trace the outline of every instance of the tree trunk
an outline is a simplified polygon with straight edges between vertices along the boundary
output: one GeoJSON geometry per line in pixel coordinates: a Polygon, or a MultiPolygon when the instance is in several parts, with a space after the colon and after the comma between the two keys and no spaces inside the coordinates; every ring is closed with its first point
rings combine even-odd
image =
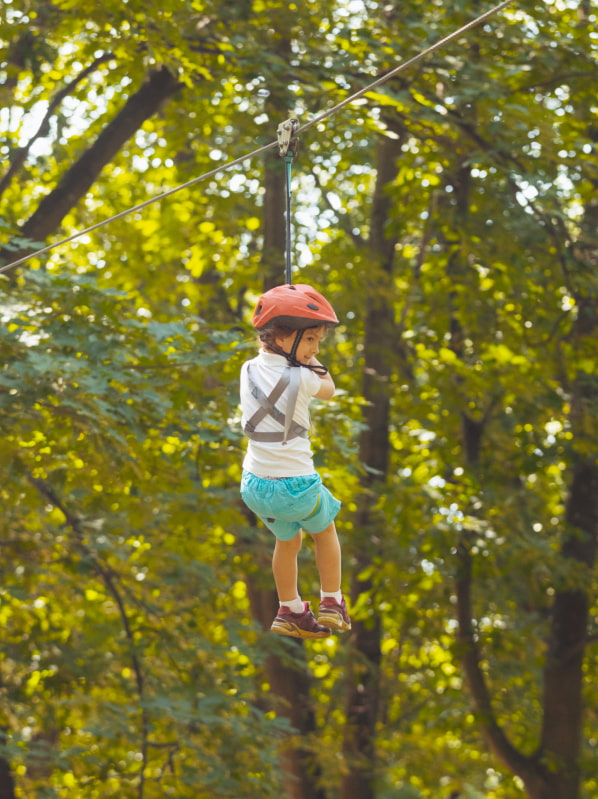
{"type": "MultiPolygon", "coordinates": [[[[285,163],[276,150],[265,155],[263,226],[263,248],[261,256],[261,266],[264,277],[263,284],[264,291],[285,283],[286,225],[286,192],[285,163]]],[[[274,137],[278,126],[293,114],[294,97],[289,91],[289,85],[293,80],[293,76],[283,73],[276,79],[273,75],[269,87],[270,94],[267,104],[266,110],[272,122],[272,136],[274,137]]],[[[275,48],[277,57],[286,63],[292,59],[291,33],[285,31],[278,40],[275,48]]],[[[291,260],[294,265],[294,252],[291,251],[291,260]]]]}
{"type": "Polygon", "coordinates": [[[265,197],[263,215],[264,244],[261,256],[261,264],[264,275],[263,287],[265,291],[285,282],[285,257],[286,243],[284,210],[286,202],[284,162],[277,154],[266,154],[264,181],[265,197]]]}
{"type": "MultiPolygon", "coordinates": [[[[579,759],[582,741],[583,701],[583,665],[589,621],[590,599],[585,586],[596,562],[598,542],[598,465],[595,454],[596,442],[588,431],[592,429],[598,397],[598,377],[581,371],[573,380],[570,419],[573,436],[572,473],[565,515],[567,534],[561,548],[561,557],[574,565],[577,585],[558,588],[555,593],[544,673],[544,710],[541,747],[549,763],[557,762],[558,767],[551,776],[550,785],[537,799],[575,799],[580,793],[579,759]]],[[[598,327],[598,303],[586,295],[578,298],[578,315],[573,331],[575,344],[583,351],[595,338],[598,327]]]]}
{"type": "MultiPolygon", "coordinates": [[[[598,464],[595,457],[595,441],[588,435],[598,396],[598,378],[581,371],[564,390],[571,393],[570,425],[573,435],[570,484],[564,522],[567,532],[561,550],[561,557],[576,567],[566,571],[577,574],[574,585],[571,576],[556,586],[544,670],[542,730],[540,744],[534,756],[525,756],[512,745],[497,722],[485,676],[481,668],[479,645],[475,632],[471,594],[472,586],[472,558],[467,545],[468,531],[464,531],[458,548],[456,585],[458,628],[457,639],[467,685],[478,716],[478,724],[490,750],[515,774],[521,778],[530,799],[578,799],[581,789],[580,756],[582,741],[583,704],[583,663],[587,638],[590,602],[584,582],[595,566],[598,544],[598,464]]],[[[578,313],[571,335],[572,349],[585,353],[589,342],[594,342],[598,325],[598,302],[582,273],[596,268],[598,205],[593,204],[586,206],[582,239],[577,248],[578,261],[573,279],[583,286],[576,297],[578,313]]],[[[476,471],[484,426],[463,415],[463,445],[466,464],[476,471]]],[[[465,229],[468,210],[468,168],[461,168],[454,182],[456,190],[456,229],[465,229]]],[[[451,318],[451,340],[454,351],[460,356],[462,333],[458,319],[451,318]]],[[[450,263],[450,269],[457,268],[463,254],[459,250],[450,263]]]]}
{"type": "MultiPolygon", "coordinates": [[[[371,262],[367,264],[367,310],[364,349],[363,397],[367,401],[364,414],[367,427],[360,438],[360,460],[367,470],[363,480],[355,529],[360,541],[356,541],[354,574],[358,575],[380,550],[379,542],[386,533],[381,522],[372,512],[373,499],[386,480],[388,470],[389,446],[390,376],[392,372],[394,317],[392,282],[396,237],[387,234],[392,201],[387,192],[388,186],[397,174],[397,164],[401,149],[401,140],[383,138],[378,149],[376,186],[372,205],[370,246],[371,262]]],[[[346,719],[343,748],[347,771],[342,781],[340,799],[373,799],[375,795],[376,759],[375,736],[379,699],[379,670],[381,659],[381,627],[379,617],[374,607],[366,620],[354,620],[350,643],[354,653],[348,660],[346,706],[346,719]]],[[[374,589],[371,580],[361,581],[355,577],[352,587],[352,600],[365,591],[369,593],[374,589]]]]}
{"type": "MultiPolygon", "coordinates": [[[[0,799],[16,799],[14,778],[13,778],[9,761],[3,757],[0,757],[0,799]]],[[[0,746],[4,746],[6,743],[6,734],[4,730],[0,728],[0,746]]]]}
{"type": "MultiPolygon", "coordinates": [[[[287,719],[297,734],[299,741],[306,740],[317,730],[310,689],[311,676],[308,670],[303,641],[288,639],[287,644],[294,649],[288,663],[274,655],[268,657],[265,669],[272,693],[272,703],[278,715],[287,719]]],[[[265,160],[263,223],[264,236],[261,262],[264,274],[263,287],[264,291],[283,283],[285,278],[285,181],[284,162],[276,155],[268,154],[265,160]]],[[[312,752],[302,744],[282,743],[280,758],[285,799],[325,799],[325,792],[318,785],[321,773],[312,752]]],[[[247,587],[253,615],[265,630],[269,629],[278,608],[278,600],[272,582],[266,589],[257,576],[248,576],[247,587]]],[[[287,84],[275,85],[275,96],[271,97],[269,108],[272,116],[288,106],[289,101],[287,84]]],[[[270,572],[270,559],[263,552],[258,554],[262,574],[270,572]]],[[[278,47],[279,55],[286,58],[290,47],[287,40],[282,38],[278,47]]]]}
{"type": "MultiPolygon", "coordinates": [[[[272,654],[267,658],[265,670],[272,694],[272,705],[279,716],[286,718],[302,739],[314,732],[316,728],[314,711],[310,694],[310,676],[308,672],[303,642],[299,640],[288,639],[287,644],[294,649],[289,658],[293,665],[272,654]]],[[[315,764],[313,755],[308,748],[300,745],[282,744],[280,758],[281,768],[284,775],[285,799],[325,799],[325,793],[317,784],[321,773],[315,764]]],[[[275,590],[261,587],[256,580],[249,580],[247,584],[252,614],[265,630],[269,629],[278,608],[278,602],[275,590]]]]}

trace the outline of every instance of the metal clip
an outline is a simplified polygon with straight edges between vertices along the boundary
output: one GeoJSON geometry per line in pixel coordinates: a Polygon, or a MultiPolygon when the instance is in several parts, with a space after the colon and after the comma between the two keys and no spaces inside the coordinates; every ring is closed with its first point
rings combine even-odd
{"type": "Polygon", "coordinates": [[[299,126],[299,122],[297,118],[292,117],[279,125],[277,129],[277,133],[279,150],[279,156],[286,156],[290,149],[292,156],[296,155],[298,139],[294,138],[294,135],[299,126]]]}

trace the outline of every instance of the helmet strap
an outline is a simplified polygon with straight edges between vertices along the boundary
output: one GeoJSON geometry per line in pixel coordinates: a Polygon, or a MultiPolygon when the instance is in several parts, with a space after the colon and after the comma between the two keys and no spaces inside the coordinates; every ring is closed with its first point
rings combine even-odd
{"type": "Polygon", "coordinates": [[[296,353],[304,333],[304,329],[298,329],[290,353],[285,352],[282,348],[275,347],[279,353],[285,356],[290,366],[301,367],[309,369],[322,376],[328,373],[328,369],[322,365],[304,364],[297,360],[296,353]]]}
{"type": "Polygon", "coordinates": [[[302,329],[298,329],[291,349],[290,355],[292,360],[296,362],[296,356],[297,350],[303,336],[304,330],[302,329]]]}
{"type": "Polygon", "coordinates": [[[304,367],[322,376],[328,373],[328,369],[322,365],[304,364],[298,361],[296,357],[297,350],[304,333],[304,329],[299,329],[297,333],[290,352],[287,356],[287,359],[291,365],[304,367]]]}

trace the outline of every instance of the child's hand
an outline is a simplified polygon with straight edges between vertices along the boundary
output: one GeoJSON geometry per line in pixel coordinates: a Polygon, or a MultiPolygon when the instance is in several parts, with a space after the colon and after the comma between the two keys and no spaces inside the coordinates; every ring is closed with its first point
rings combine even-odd
{"type": "MultiPolygon", "coordinates": [[[[335,394],[335,384],[329,372],[324,373],[326,374],[318,374],[321,381],[321,385],[319,390],[315,395],[316,398],[323,399],[329,399],[335,394]]],[[[310,365],[319,366],[324,366],[317,358],[313,357],[310,360],[310,365]]]]}

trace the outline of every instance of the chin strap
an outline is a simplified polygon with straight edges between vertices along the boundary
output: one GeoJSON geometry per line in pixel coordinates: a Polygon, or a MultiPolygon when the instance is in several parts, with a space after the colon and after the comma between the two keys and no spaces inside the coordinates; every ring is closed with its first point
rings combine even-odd
{"type": "Polygon", "coordinates": [[[296,355],[297,347],[303,331],[298,331],[298,335],[290,353],[287,352],[276,345],[269,345],[270,350],[275,353],[285,357],[290,366],[295,367],[302,367],[310,370],[321,376],[328,374],[328,368],[321,364],[305,364],[296,359],[296,355]]]}

